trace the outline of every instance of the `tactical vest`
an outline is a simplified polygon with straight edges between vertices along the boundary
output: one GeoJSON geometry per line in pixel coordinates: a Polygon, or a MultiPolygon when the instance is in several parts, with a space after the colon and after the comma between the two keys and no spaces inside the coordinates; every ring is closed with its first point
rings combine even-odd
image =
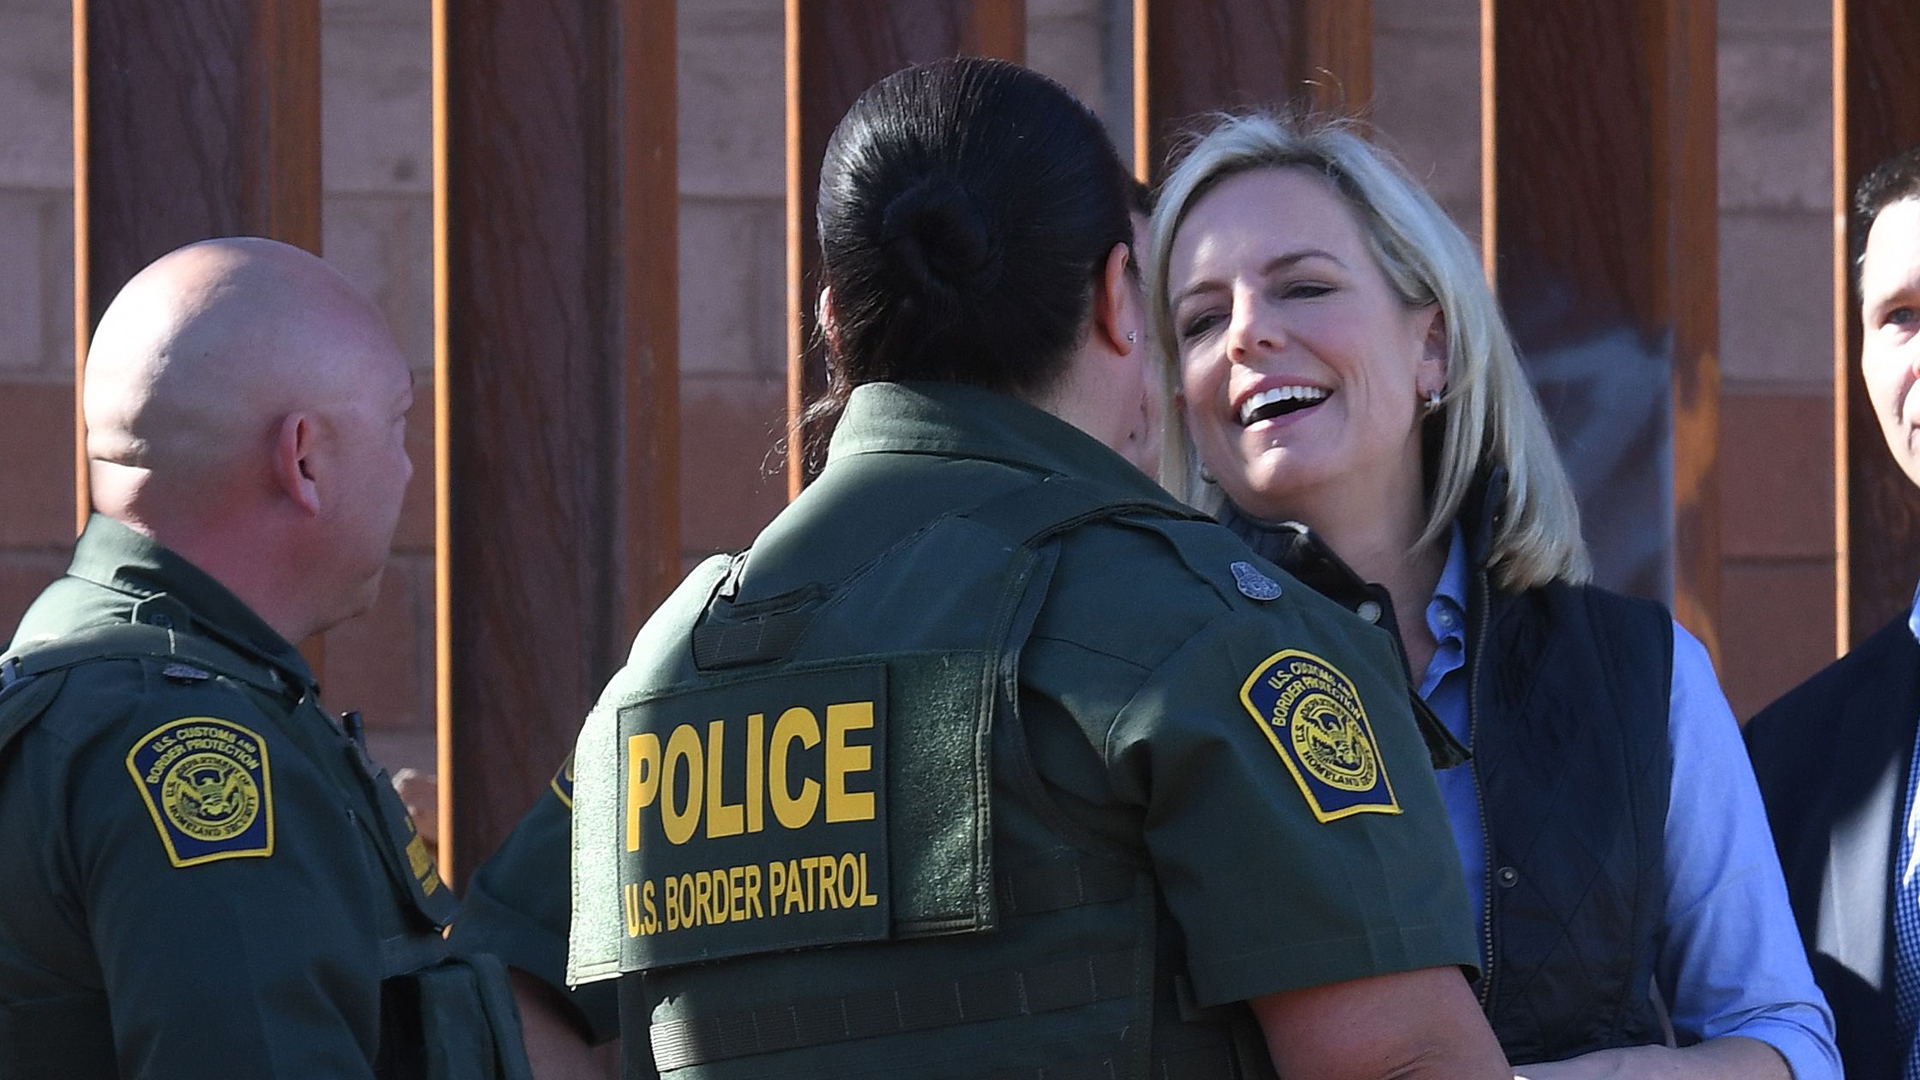
{"type": "Polygon", "coordinates": [[[1078,479],[1035,475],[990,462],[946,459],[935,469],[909,468],[900,455],[860,455],[834,465],[787,512],[833,528],[765,533],[752,553],[703,563],[639,634],[629,663],[588,718],[575,757],[575,908],[569,982],[618,977],[628,1074],[683,1078],[834,1077],[1219,1080],[1272,1075],[1247,1009],[1182,1010],[1179,946],[1143,852],[1093,837],[1052,802],[1029,757],[1018,707],[1020,651],[1047,596],[1062,533],[1117,518],[1151,530],[1183,515],[1162,503],[1133,502],[1078,479]],[[861,531],[838,506],[863,484],[901,483],[904,474],[922,499],[938,483],[951,513],[861,531]]]}
{"type": "MultiPolygon", "coordinates": [[[[159,625],[128,623],[96,627],[0,657],[0,753],[51,706],[66,679],[101,661],[131,661],[148,668],[148,682],[217,680],[257,701],[269,715],[288,717],[278,731],[317,762],[344,752],[361,801],[376,813],[353,815],[397,895],[369,915],[380,919],[381,1029],[376,1075],[395,1080],[530,1080],[518,1019],[504,969],[494,957],[452,957],[441,936],[457,905],[451,891],[439,881],[427,851],[386,770],[372,763],[359,743],[319,737],[339,726],[320,709],[315,696],[292,684],[268,664],[207,638],[159,625]]],[[[75,1002],[73,1031],[102,1027],[91,1047],[102,1055],[98,1074],[114,1076],[111,1031],[104,1029],[105,1010],[86,1002],[75,1002]]],[[[0,1047],[0,1060],[13,1060],[32,1048],[0,1047]]],[[[84,1067],[74,1066],[74,1075],[90,1075],[84,1067]]]]}

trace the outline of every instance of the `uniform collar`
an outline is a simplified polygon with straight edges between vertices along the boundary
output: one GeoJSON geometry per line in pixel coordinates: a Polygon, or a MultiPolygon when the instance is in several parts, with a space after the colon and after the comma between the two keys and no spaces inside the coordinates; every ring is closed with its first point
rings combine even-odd
{"type": "Polygon", "coordinates": [[[60,632],[103,621],[127,620],[189,629],[251,654],[294,677],[298,683],[311,685],[315,678],[300,652],[228,589],[204,571],[156,541],[111,518],[94,513],[76,544],[67,577],[99,587],[51,616],[62,625],[35,628],[41,632],[60,632]]]}
{"type": "Polygon", "coordinates": [[[876,382],[854,387],[829,446],[828,463],[864,453],[912,453],[991,460],[1046,472],[1065,474],[1120,489],[1128,495],[1182,508],[1177,500],[1120,455],[1072,425],[1009,394],[961,384],[926,382],[876,382]]]}

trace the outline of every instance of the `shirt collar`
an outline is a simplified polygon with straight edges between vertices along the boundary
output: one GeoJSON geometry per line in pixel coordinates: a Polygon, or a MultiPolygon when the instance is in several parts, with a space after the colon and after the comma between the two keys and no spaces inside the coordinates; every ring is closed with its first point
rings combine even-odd
{"type": "Polygon", "coordinates": [[[111,518],[94,513],[76,544],[67,576],[88,582],[118,596],[104,597],[96,610],[76,612],[79,616],[107,613],[129,618],[134,608],[163,597],[179,607],[203,632],[229,645],[241,645],[311,685],[314,675],[299,651],[226,587],[186,559],[152,539],[111,518]]]}
{"type": "Polygon", "coordinates": [[[829,445],[828,463],[861,453],[913,453],[992,460],[1047,472],[1061,473],[1115,487],[1128,495],[1183,508],[1172,496],[1123,457],[1074,426],[1011,395],[974,386],[932,382],[874,382],[854,388],[829,445]]]}
{"type": "Polygon", "coordinates": [[[1447,557],[1433,596],[1426,609],[1428,624],[1437,642],[1449,639],[1463,640],[1468,586],[1468,559],[1464,532],[1456,522],[1450,531],[1450,539],[1447,557]],[[1451,625],[1441,618],[1444,613],[1450,618],[1451,625]]]}
{"type": "Polygon", "coordinates": [[[1920,589],[1917,588],[1910,611],[1908,623],[1910,631],[1919,642],[1920,640],[1920,589]]]}

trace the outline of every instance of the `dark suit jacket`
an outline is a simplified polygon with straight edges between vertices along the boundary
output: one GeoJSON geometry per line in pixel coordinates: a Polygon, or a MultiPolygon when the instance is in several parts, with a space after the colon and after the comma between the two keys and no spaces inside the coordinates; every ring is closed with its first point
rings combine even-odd
{"type": "Polygon", "coordinates": [[[1747,726],[1746,735],[1795,913],[1817,979],[1835,1012],[1839,1047],[1848,1076],[1861,1080],[1899,1077],[1902,1062],[1895,1020],[1890,907],[1902,808],[1920,712],[1920,649],[1904,615],[1763,711],[1747,726]]]}

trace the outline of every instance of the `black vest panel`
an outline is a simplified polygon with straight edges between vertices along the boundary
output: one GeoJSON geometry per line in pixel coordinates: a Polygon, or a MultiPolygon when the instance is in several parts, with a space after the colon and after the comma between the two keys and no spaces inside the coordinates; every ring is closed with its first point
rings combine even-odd
{"type": "Polygon", "coordinates": [[[1515,596],[1495,593],[1470,625],[1484,628],[1478,652],[1470,645],[1474,765],[1481,789],[1488,842],[1487,939],[1491,954],[1481,1000],[1508,1058],[1516,1063],[1552,1060],[1606,1048],[1663,1042],[1665,1028],[1651,989],[1665,911],[1664,835],[1672,768],[1668,729],[1673,623],[1661,605],[1596,589],[1556,583],[1515,596]]]}
{"type": "MultiPolygon", "coordinates": [[[[1555,1060],[1601,1049],[1665,1042],[1665,1025],[1652,983],[1665,914],[1664,834],[1672,771],[1668,724],[1673,645],[1672,620],[1662,605],[1593,587],[1554,583],[1516,595],[1490,589],[1484,569],[1474,570],[1468,608],[1472,765],[1481,795],[1487,854],[1481,1002],[1503,1049],[1514,1064],[1555,1060]]],[[[1365,582],[1302,525],[1256,523],[1228,507],[1222,520],[1256,551],[1351,610],[1371,600],[1380,625],[1398,632],[1387,591],[1365,582]]]]}

